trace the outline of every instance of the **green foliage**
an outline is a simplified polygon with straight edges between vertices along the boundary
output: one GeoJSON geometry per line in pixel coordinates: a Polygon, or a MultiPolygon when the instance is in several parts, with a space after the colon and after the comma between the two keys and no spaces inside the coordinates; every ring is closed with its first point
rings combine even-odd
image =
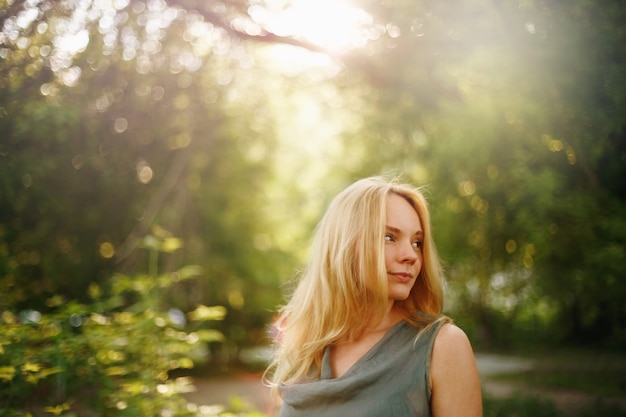
{"type": "Polygon", "coordinates": [[[486,396],[483,402],[484,411],[482,416],[489,417],[507,417],[511,416],[520,417],[559,417],[561,415],[556,408],[550,401],[529,397],[520,397],[520,396],[504,399],[496,399],[486,396]]]}
{"type": "Polygon", "coordinates": [[[203,7],[193,12],[193,2],[183,2],[190,10],[165,2],[116,4],[112,7],[96,3],[74,4],[55,2],[45,5],[17,2],[2,12],[0,50],[0,267],[0,309],[37,309],[46,314],[45,300],[57,294],[86,304],[88,289],[94,283],[106,288],[113,272],[139,275],[148,268],[173,272],[186,263],[202,265],[202,277],[173,286],[162,303],[187,311],[197,304],[221,304],[232,312],[218,325],[230,340],[243,345],[263,342],[265,326],[281,296],[279,281],[292,270],[291,255],[277,246],[270,235],[272,225],[260,213],[267,204],[266,184],[272,180],[271,156],[274,145],[272,119],[264,112],[266,92],[254,88],[261,76],[240,63],[254,57],[232,41],[227,33],[202,20],[203,7]],[[182,249],[154,256],[141,250],[147,232],[158,236],[157,223],[181,239],[169,241],[182,249]],[[65,36],[72,39],[88,36],[88,45],[69,53],[57,41],[65,36]],[[158,25],[156,33],[145,26],[148,21],[158,25]],[[67,23],[74,18],[82,22],[77,25],[67,23]]]}
{"type": "MultiPolygon", "coordinates": [[[[403,173],[407,181],[428,186],[435,234],[449,279],[449,311],[485,346],[516,346],[530,341],[592,343],[620,346],[626,344],[626,264],[626,213],[624,180],[626,163],[626,83],[624,57],[626,8],[621,1],[481,1],[475,0],[358,2],[373,20],[368,43],[337,58],[333,71],[279,72],[263,53],[285,39],[241,29],[255,18],[245,12],[266,6],[238,0],[211,9],[193,0],[176,2],[114,2],[112,8],[96,2],[3,2],[0,64],[0,310],[38,309],[46,316],[57,311],[44,303],[56,294],[85,306],[90,286],[106,287],[113,272],[122,272],[146,288],[155,269],[173,272],[186,264],[201,264],[203,273],[197,280],[178,283],[165,296],[160,305],[188,311],[198,304],[223,305],[229,312],[216,326],[227,337],[217,356],[237,360],[240,347],[266,342],[266,325],[281,297],[280,283],[291,275],[304,254],[308,235],[332,194],[359,176],[403,173]],[[153,243],[142,239],[149,232],[181,250],[158,254],[138,250],[153,243]],[[157,223],[181,239],[177,240],[154,227],[157,223]],[[64,50],[62,39],[72,40],[73,51],[64,50]]],[[[120,299],[137,303],[140,297],[127,295],[120,299]]]]}
{"type": "Polygon", "coordinates": [[[622,417],[626,416],[626,411],[618,405],[612,404],[608,404],[600,400],[597,403],[590,407],[588,407],[577,413],[577,417],[622,417]]]}
{"type": "MultiPolygon", "coordinates": [[[[573,370],[536,370],[530,371],[522,375],[517,375],[512,378],[515,380],[523,380],[525,385],[534,386],[540,386],[549,389],[554,389],[575,390],[580,391],[601,397],[618,396],[623,393],[626,388],[626,378],[623,373],[623,369],[609,370],[573,370]]],[[[507,380],[508,378],[502,376],[502,380],[507,380]]]]}
{"type": "MultiPolygon", "coordinates": [[[[198,267],[188,266],[172,273],[129,276],[118,274],[111,279],[106,290],[93,283],[89,290],[92,300],[89,304],[67,303],[60,295],[46,300],[50,313],[27,310],[15,313],[5,309],[0,317],[3,330],[0,341],[0,414],[15,416],[43,415],[84,416],[152,416],[165,414],[173,416],[217,416],[227,412],[224,408],[199,409],[187,403],[181,395],[194,387],[189,377],[172,377],[172,371],[193,368],[192,353],[207,344],[223,341],[223,334],[204,325],[208,320],[223,320],[226,310],[221,306],[209,307],[201,305],[185,314],[178,310],[161,311],[158,307],[164,291],[182,281],[197,277],[201,271],[198,267]]],[[[148,239],[150,252],[174,250],[177,243],[170,239],[152,239],[148,239]]],[[[241,411],[238,415],[260,415],[247,411],[241,411]]]]}
{"type": "Polygon", "coordinates": [[[493,387],[493,395],[486,394],[485,399],[485,415],[531,415],[535,412],[542,416],[541,411],[533,411],[543,407],[553,413],[558,409],[558,415],[585,416],[626,416],[626,406],[623,402],[623,393],[626,386],[625,372],[626,368],[626,358],[621,351],[611,351],[595,349],[587,350],[564,348],[541,349],[533,351],[533,347],[527,346],[523,356],[533,365],[525,369],[507,371],[497,374],[484,374],[485,387],[493,387]],[[508,398],[501,398],[496,394],[501,386],[507,387],[515,394],[508,398]]]}
{"type": "Polygon", "coordinates": [[[425,0],[417,2],[366,2],[366,7],[380,25],[392,30],[365,47],[375,61],[349,60],[344,74],[359,83],[354,87],[367,103],[359,132],[346,139],[352,149],[367,148],[353,176],[403,172],[407,181],[427,185],[432,205],[435,237],[445,262],[450,286],[450,314],[467,318],[475,338],[492,345],[525,343],[524,335],[531,334],[546,341],[622,344],[626,323],[624,270],[626,251],[624,181],[626,162],[625,73],[623,60],[625,35],[620,21],[626,13],[623,2],[486,2],[463,0],[443,3],[425,0]]]}
{"type": "Polygon", "coordinates": [[[609,404],[600,400],[594,404],[566,412],[558,409],[550,400],[532,396],[517,395],[512,397],[503,399],[485,396],[483,402],[483,417],[563,417],[567,416],[578,417],[625,417],[626,411],[618,405],[614,404],[609,404]]]}

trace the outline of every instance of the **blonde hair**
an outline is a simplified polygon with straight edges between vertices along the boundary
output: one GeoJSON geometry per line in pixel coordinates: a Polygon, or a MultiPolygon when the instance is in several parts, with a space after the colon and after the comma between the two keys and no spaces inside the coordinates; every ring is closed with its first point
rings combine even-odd
{"type": "Polygon", "coordinates": [[[423,260],[421,271],[407,299],[395,302],[408,316],[407,322],[423,329],[441,316],[443,305],[443,290],[441,266],[432,237],[428,207],[423,194],[416,188],[378,177],[371,177],[355,182],[335,197],[317,227],[310,261],[288,303],[280,311],[275,359],[268,369],[269,382],[277,396],[277,387],[319,378],[324,348],[343,337],[357,337],[372,320],[381,320],[388,302],[388,284],[384,254],[384,237],[387,197],[391,192],[406,199],[418,213],[424,233],[422,252],[423,260]]]}

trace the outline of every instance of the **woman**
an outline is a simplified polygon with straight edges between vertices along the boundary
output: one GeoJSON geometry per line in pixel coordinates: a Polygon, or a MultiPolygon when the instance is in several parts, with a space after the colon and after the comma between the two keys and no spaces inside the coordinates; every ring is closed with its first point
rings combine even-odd
{"type": "Polygon", "coordinates": [[[271,368],[271,385],[282,400],[280,416],[360,416],[469,416],[482,416],[480,383],[471,346],[464,332],[442,315],[443,296],[441,267],[432,238],[427,204],[421,192],[410,187],[376,177],[357,181],[335,197],[317,228],[310,262],[287,305],[282,309],[278,327],[276,356],[271,368]]]}

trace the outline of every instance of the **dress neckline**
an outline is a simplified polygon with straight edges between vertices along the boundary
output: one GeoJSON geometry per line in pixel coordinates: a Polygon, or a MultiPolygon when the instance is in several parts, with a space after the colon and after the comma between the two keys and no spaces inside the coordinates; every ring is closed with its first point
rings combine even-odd
{"type": "Polygon", "coordinates": [[[332,345],[325,346],[322,361],[320,379],[340,380],[349,378],[350,374],[354,373],[361,367],[363,363],[372,358],[391,337],[399,331],[402,326],[407,323],[403,320],[400,321],[387,329],[384,335],[361,356],[341,375],[336,378],[333,374],[331,365],[332,345]]]}

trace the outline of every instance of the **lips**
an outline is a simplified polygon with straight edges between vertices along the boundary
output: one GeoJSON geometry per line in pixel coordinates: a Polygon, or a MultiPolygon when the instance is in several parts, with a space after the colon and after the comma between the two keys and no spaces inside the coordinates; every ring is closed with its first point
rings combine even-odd
{"type": "Polygon", "coordinates": [[[413,275],[408,273],[404,273],[400,272],[401,273],[389,273],[398,281],[404,283],[410,282],[413,278],[413,275]]]}

